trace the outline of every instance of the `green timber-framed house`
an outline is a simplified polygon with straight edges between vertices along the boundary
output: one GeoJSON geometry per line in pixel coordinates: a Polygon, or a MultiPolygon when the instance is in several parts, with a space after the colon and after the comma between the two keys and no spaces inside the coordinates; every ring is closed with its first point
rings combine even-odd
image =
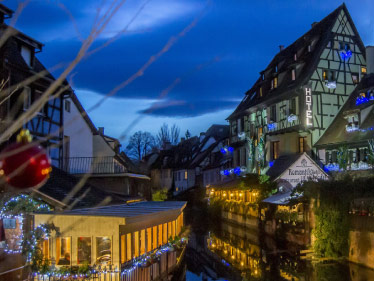
{"type": "Polygon", "coordinates": [[[269,169],[278,158],[286,158],[296,154],[306,153],[317,159],[317,154],[314,146],[324,133],[356,87],[366,73],[365,48],[346,6],[343,4],[319,22],[312,24],[311,29],[286,48],[280,47],[280,50],[265,69],[260,72],[260,77],[246,93],[243,99],[232,114],[227,118],[230,123],[230,144],[234,151],[234,157],[233,170],[239,166],[242,172],[253,173],[253,172],[264,173],[269,169]]]}

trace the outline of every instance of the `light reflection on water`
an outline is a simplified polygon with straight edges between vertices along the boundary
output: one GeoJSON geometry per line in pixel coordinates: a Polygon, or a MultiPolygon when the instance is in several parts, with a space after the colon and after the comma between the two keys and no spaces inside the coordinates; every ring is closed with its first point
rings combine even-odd
{"type": "Polygon", "coordinates": [[[267,250],[262,241],[268,239],[260,239],[259,234],[254,230],[245,229],[225,223],[218,229],[213,230],[208,228],[206,232],[199,230],[198,233],[192,232],[189,242],[186,258],[187,268],[186,281],[207,281],[211,280],[254,281],[290,280],[299,281],[359,281],[374,280],[374,271],[354,264],[346,263],[314,264],[308,261],[296,258],[285,249],[277,251],[271,250],[267,250]]]}

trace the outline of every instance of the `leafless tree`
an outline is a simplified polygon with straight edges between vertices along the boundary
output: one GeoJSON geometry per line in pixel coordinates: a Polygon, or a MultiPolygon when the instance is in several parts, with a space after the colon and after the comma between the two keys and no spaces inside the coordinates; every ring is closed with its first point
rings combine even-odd
{"type": "Polygon", "coordinates": [[[174,125],[170,128],[170,140],[171,144],[175,145],[178,144],[179,141],[180,129],[176,124],[172,124],[174,125]]]}
{"type": "Polygon", "coordinates": [[[131,136],[129,140],[129,143],[127,147],[127,154],[131,157],[140,161],[145,156],[150,152],[155,145],[155,140],[153,136],[148,132],[146,132],[138,131],[131,136]]]}
{"type": "Polygon", "coordinates": [[[164,147],[167,142],[170,142],[170,136],[168,124],[164,123],[160,128],[157,135],[157,143],[160,148],[164,147]]]}
{"type": "Polygon", "coordinates": [[[164,123],[160,128],[157,135],[157,143],[158,147],[163,148],[167,142],[173,145],[177,145],[179,141],[180,129],[176,124],[172,124],[174,125],[169,129],[169,128],[168,124],[164,123]]]}

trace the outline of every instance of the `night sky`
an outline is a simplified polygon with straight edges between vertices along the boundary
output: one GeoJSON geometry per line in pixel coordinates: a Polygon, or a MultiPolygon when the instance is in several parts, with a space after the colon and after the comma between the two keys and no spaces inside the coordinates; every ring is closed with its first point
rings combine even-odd
{"type": "MultiPolygon", "coordinates": [[[[227,124],[225,119],[242,99],[244,94],[258,78],[259,72],[265,68],[272,58],[279,50],[279,45],[287,46],[311,28],[312,23],[320,20],[339,6],[343,2],[333,0],[303,1],[297,0],[293,1],[187,0],[128,0],[98,39],[92,48],[100,46],[129,24],[135,14],[140,13],[130,25],[129,29],[111,44],[97,52],[85,60],[75,69],[71,78],[72,86],[85,108],[89,108],[112,89],[135,73],[148,61],[151,56],[157,54],[174,35],[177,39],[171,48],[145,70],[143,75],[108,99],[98,108],[88,113],[96,126],[105,126],[105,133],[117,138],[124,133],[128,135],[138,130],[149,131],[154,134],[164,122],[179,125],[183,134],[188,128],[193,135],[205,130],[212,124],[227,124]],[[185,27],[191,27],[183,36],[177,36],[185,27]],[[129,126],[135,120],[139,121],[135,126],[129,126]]],[[[33,38],[45,44],[43,51],[37,56],[47,68],[62,62],[69,62],[75,55],[81,44],[80,37],[86,37],[96,15],[96,9],[104,2],[107,6],[111,1],[84,0],[74,1],[30,1],[15,26],[33,38]]],[[[374,0],[354,0],[345,2],[365,45],[374,45],[374,0]]],[[[14,11],[17,7],[17,1],[2,2],[14,11]]]]}

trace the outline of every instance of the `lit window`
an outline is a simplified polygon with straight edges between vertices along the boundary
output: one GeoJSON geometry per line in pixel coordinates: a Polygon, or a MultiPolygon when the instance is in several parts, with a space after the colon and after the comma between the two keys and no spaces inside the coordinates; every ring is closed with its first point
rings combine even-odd
{"type": "Polygon", "coordinates": [[[112,253],[111,248],[111,238],[106,236],[107,237],[96,237],[96,264],[102,264],[104,265],[111,264],[112,253]]]}
{"type": "Polygon", "coordinates": [[[65,101],[65,110],[66,112],[70,112],[71,110],[71,105],[70,101],[66,100],[65,101]]]}
{"type": "Polygon", "coordinates": [[[366,75],[367,71],[367,68],[365,67],[361,67],[361,74],[362,76],[366,75]]]}
{"type": "Polygon", "coordinates": [[[78,250],[77,257],[78,257],[77,262],[78,264],[82,264],[86,263],[91,264],[91,237],[80,237],[78,238],[77,249],[78,250]]]}
{"type": "Polygon", "coordinates": [[[23,90],[23,109],[26,110],[30,108],[31,104],[31,89],[29,87],[25,87],[23,90]]]}
{"type": "Polygon", "coordinates": [[[327,70],[323,70],[323,73],[322,77],[323,75],[323,80],[325,80],[326,82],[327,78],[328,74],[327,75],[327,70]]]}
{"type": "Polygon", "coordinates": [[[259,92],[261,98],[263,95],[262,87],[260,87],[259,92]]]}
{"type": "Polygon", "coordinates": [[[21,55],[28,66],[31,67],[32,63],[32,53],[31,49],[25,46],[21,46],[21,55]]]}
{"type": "Polygon", "coordinates": [[[299,137],[299,152],[301,153],[305,152],[305,149],[306,137],[299,137]]]}
{"type": "Polygon", "coordinates": [[[277,77],[274,77],[271,81],[271,89],[273,89],[277,88],[277,86],[278,82],[277,77]]]}
{"type": "Polygon", "coordinates": [[[57,265],[70,265],[71,261],[71,237],[57,237],[56,242],[56,259],[57,265]]]}
{"type": "Polygon", "coordinates": [[[45,240],[38,242],[38,245],[40,249],[44,259],[49,259],[50,255],[49,257],[49,239],[45,239],[45,240]]]}
{"type": "Polygon", "coordinates": [[[262,136],[263,132],[263,128],[261,127],[259,127],[258,130],[258,142],[262,136]]]}
{"type": "Polygon", "coordinates": [[[359,82],[359,77],[358,73],[354,73],[350,74],[352,75],[352,80],[353,84],[358,84],[359,82]]]}
{"type": "Polygon", "coordinates": [[[292,76],[291,74],[292,78],[292,80],[293,82],[296,78],[296,70],[294,69],[292,69],[292,74],[291,72],[292,76]]]}
{"type": "Polygon", "coordinates": [[[294,61],[297,61],[297,53],[295,53],[294,56],[294,61]]]}
{"type": "Polygon", "coordinates": [[[184,174],[184,179],[187,180],[188,174],[188,172],[186,170],[184,174]]]}
{"type": "Polygon", "coordinates": [[[279,141],[274,141],[276,142],[272,142],[272,160],[275,160],[279,158],[279,141]]]}

